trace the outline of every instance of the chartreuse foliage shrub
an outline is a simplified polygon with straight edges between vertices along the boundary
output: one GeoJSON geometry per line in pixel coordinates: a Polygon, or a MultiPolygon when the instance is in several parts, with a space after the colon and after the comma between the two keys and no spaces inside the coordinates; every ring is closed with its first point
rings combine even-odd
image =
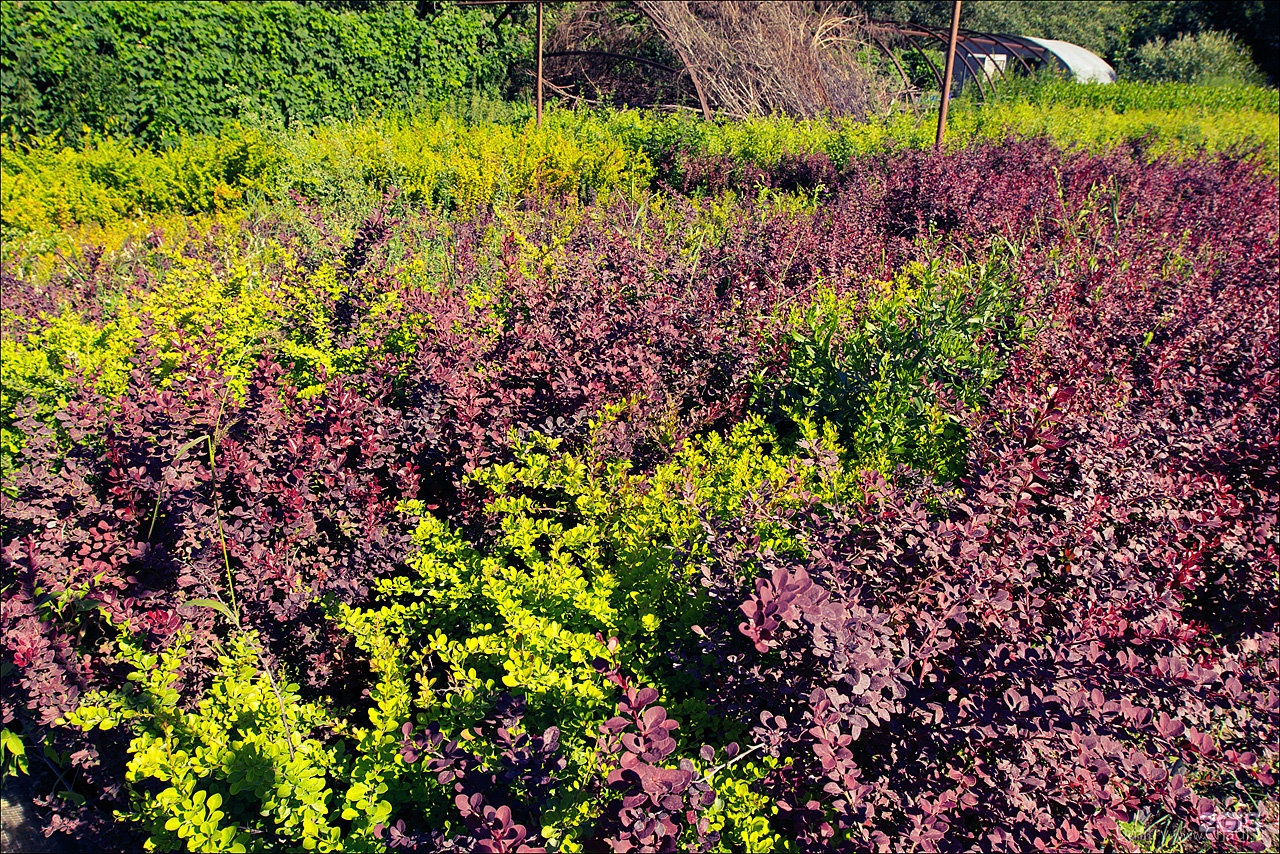
{"type": "Polygon", "coordinates": [[[1052,106],[1046,109],[1028,104],[992,105],[958,112],[954,121],[948,117],[948,133],[956,145],[966,145],[977,139],[1001,139],[1009,136],[1020,137],[1048,136],[1061,146],[1092,151],[1103,151],[1142,141],[1148,156],[1185,156],[1198,151],[1209,152],[1258,149],[1261,163],[1274,173],[1280,163],[1280,142],[1272,131],[1276,113],[1251,110],[1226,111],[1206,110],[1193,106],[1167,110],[1128,109],[1121,113],[1112,113],[1085,106],[1052,106]]]}
{"type": "Polygon", "coordinates": [[[634,194],[649,187],[654,173],[644,155],[627,148],[605,120],[593,114],[553,113],[542,130],[530,123],[471,125],[442,110],[421,113],[324,124],[287,131],[229,126],[218,136],[184,137],[172,148],[155,152],[118,137],[92,137],[77,151],[51,138],[5,144],[0,150],[0,167],[3,171],[3,224],[11,236],[90,222],[111,223],[143,214],[173,212],[206,212],[245,208],[256,200],[287,202],[295,192],[331,210],[364,211],[393,186],[411,203],[469,215],[479,206],[512,205],[529,196],[573,196],[588,200],[611,193],[634,194]]]}
{"type": "MultiPolygon", "coordinates": [[[[1201,150],[1261,149],[1263,162],[1274,172],[1280,159],[1280,132],[1276,131],[1278,107],[1276,90],[1257,87],[1197,87],[1174,84],[1121,84],[1102,86],[1046,82],[1020,88],[1015,80],[1008,93],[987,104],[958,100],[948,119],[947,144],[960,148],[982,141],[1045,136],[1064,148],[1104,151],[1142,141],[1149,156],[1186,156],[1201,150]]],[[[633,147],[645,152],[662,172],[675,151],[685,158],[710,157],[740,167],[745,164],[772,171],[784,157],[825,154],[838,169],[854,158],[907,148],[926,149],[933,146],[937,114],[903,111],[861,122],[846,120],[794,120],[783,117],[709,123],[683,116],[652,116],[619,110],[612,122],[633,147]]],[[[675,187],[680,183],[664,176],[675,187]]]]}
{"type": "Polygon", "coordinates": [[[341,756],[310,735],[319,727],[332,723],[321,707],[300,700],[297,686],[281,682],[265,667],[255,634],[234,634],[218,658],[219,671],[195,710],[180,707],[181,694],[175,687],[189,639],[180,632],[170,647],[159,654],[148,653],[124,628],[118,640],[118,659],[132,670],[127,676],[133,691],[86,696],[79,709],[68,716],[68,723],[87,730],[124,727],[133,735],[126,777],[135,794],[127,817],[148,833],[147,850],[228,851],[264,850],[259,831],[245,832],[259,824],[307,850],[342,850],[341,832],[332,822],[334,794],[328,780],[342,769],[341,756]]]}
{"type": "Polygon", "coordinates": [[[552,110],[541,130],[531,122],[470,124],[439,110],[413,116],[391,114],[382,118],[315,126],[279,136],[276,141],[283,163],[277,178],[280,193],[296,191],[328,208],[350,206],[363,210],[393,186],[412,203],[470,215],[478,206],[510,206],[530,196],[569,196],[589,201],[612,192],[633,195],[648,187],[654,175],[646,158],[627,148],[603,115],[552,110]]]}
{"type": "MultiPolygon", "coordinates": [[[[1111,112],[1178,110],[1193,108],[1208,114],[1241,111],[1268,113],[1280,112],[1280,91],[1273,87],[1236,85],[1212,86],[1173,82],[1155,84],[1121,80],[1111,84],[1082,84],[1053,77],[1031,77],[1011,75],[996,87],[994,100],[1000,103],[1027,103],[1039,107],[1090,107],[1111,112]]],[[[977,105],[965,97],[954,102],[963,109],[972,109],[977,105]]]]}
{"type": "Polygon", "coordinates": [[[0,157],[2,224],[10,235],[54,227],[63,228],[79,223],[111,223],[148,213],[177,212],[217,212],[240,208],[274,190],[273,179],[281,157],[280,149],[263,131],[231,125],[219,135],[184,137],[172,148],[157,151],[143,147],[127,137],[89,136],[78,151],[54,137],[32,139],[21,143],[6,138],[0,157]]]}
{"type": "MultiPolygon", "coordinates": [[[[780,450],[778,441],[758,418],[737,425],[726,438],[713,435],[687,446],[649,477],[632,475],[626,463],[596,461],[556,452],[558,441],[543,439],[517,446],[515,462],[479,470],[474,479],[494,496],[486,508],[495,518],[494,542],[479,551],[441,520],[426,515],[417,527],[410,575],[376,582],[376,600],[389,603],[379,610],[343,610],[340,622],[365,641],[371,629],[398,639],[395,647],[407,653],[406,670],[421,674],[419,701],[430,716],[438,704],[466,719],[468,699],[488,691],[518,688],[526,698],[533,721],[559,721],[565,746],[576,749],[592,737],[606,699],[592,661],[613,651],[660,681],[655,684],[683,715],[694,715],[685,727],[706,727],[705,711],[681,706],[672,698],[691,689],[678,673],[666,669],[673,637],[684,637],[705,615],[706,599],[689,593],[691,576],[703,556],[703,517],[734,518],[749,498],[763,490],[773,506],[798,506],[802,497],[817,494],[835,500],[852,488],[852,479],[828,478],[780,450]],[[597,635],[617,639],[609,650],[597,635]]],[[[776,552],[795,552],[798,545],[766,527],[756,533],[776,552]]],[[[806,422],[803,435],[812,443],[822,443],[817,428],[806,422]]]]}
{"type": "MultiPolygon", "coordinates": [[[[624,661],[654,687],[683,727],[681,756],[693,757],[701,740],[727,736],[698,700],[697,682],[671,665],[674,639],[691,637],[690,628],[706,618],[707,597],[689,591],[705,551],[705,518],[732,519],[748,500],[759,499],[774,507],[799,506],[804,495],[821,494],[834,501],[852,488],[852,479],[829,476],[782,452],[761,420],[737,425],[727,439],[713,435],[688,446],[650,477],[633,475],[625,463],[606,463],[557,452],[558,441],[538,438],[518,447],[516,462],[478,471],[475,478],[494,494],[487,511],[495,517],[494,541],[479,549],[439,519],[425,514],[416,529],[409,574],[378,582],[372,608],[340,608],[339,621],[378,662],[389,653],[397,663],[378,667],[413,675],[413,708],[418,720],[438,722],[448,736],[480,723],[497,692],[514,691],[528,704],[524,724],[536,730],[556,725],[570,776],[584,781],[592,768],[599,727],[613,713],[613,691],[599,674],[601,659],[624,661]]],[[[571,835],[590,836],[593,808],[580,796],[556,807],[557,822],[546,826],[565,850],[577,850],[571,835]]],[[[728,839],[763,830],[729,807],[718,805],[719,824],[728,839]]],[[[795,552],[798,546],[767,525],[758,530],[763,542],[781,552],[795,552]]],[[[738,792],[735,800],[751,803],[750,793],[738,792]]],[[[808,427],[811,442],[823,441],[808,427]]]]}
{"type": "Polygon", "coordinates": [[[104,393],[119,394],[124,388],[131,366],[132,344],[136,331],[131,318],[99,326],[85,323],[72,313],[53,318],[45,328],[27,335],[25,341],[7,337],[0,339],[0,472],[9,473],[22,446],[22,435],[13,426],[14,414],[19,404],[28,401],[46,418],[64,405],[72,388],[71,379],[83,373],[95,376],[99,387],[104,393]]]}
{"type": "MultiPolygon", "coordinates": [[[[1210,150],[1227,139],[1212,136],[1210,116],[1226,119],[1240,134],[1246,126],[1264,146],[1274,135],[1262,118],[1280,112],[1277,90],[1256,86],[1206,87],[1174,83],[1154,84],[1124,82],[1105,86],[1013,77],[997,89],[997,97],[989,104],[964,98],[953,101],[954,114],[966,117],[948,131],[960,145],[978,138],[1002,139],[1005,135],[1047,135],[1062,143],[1099,148],[1149,133],[1153,138],[1171,137],[1173,151],[1199,127],[1210,150]],[[1118,115],[1137,112],[1141,122],[1119,120],[1118,115]],[[1094,111],[1088,122],[1081,108],[1094,111]],[[1104,128],[1092,129],[1088,125],[1100,123],[1104,128]],[[1228,118],[1238,112],[1237,122],[1228,118]]],[[[771,170],[783,156],[825,152],[840,166],[847,158],[904,146],[923,148],[932,145],[937,115],[902,112],[864,122],[750,117],[740,121],[708,123],[682,114],[650,115],[633,111],[616,111],[609,122],[632,146],[646,152],[656,162],[666,150],[678,146],[703,155],[732,157],[771,170]]]]}

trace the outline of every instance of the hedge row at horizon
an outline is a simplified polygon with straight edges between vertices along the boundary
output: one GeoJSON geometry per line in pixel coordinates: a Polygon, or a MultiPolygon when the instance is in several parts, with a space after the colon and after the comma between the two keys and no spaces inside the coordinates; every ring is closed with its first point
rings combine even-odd
{"type": "MultiPolygon", "coordinates": [[[[134,218],[241,211],[288,201],[292,193],[351,210],[369,207],[391,186],[426,206],[467,215],[478,207],[515,203],[529,195],[569,196],[586,202],[601,194],[636,195],[700,181],[686,166],[704,155],[729,159],[731,171],[754,170],[759,180],[738,183],[770,185],[769,173],[785,158],[826,157],[838,172],[853,158],[932,146],[935,116],[907,111],[868,121],[771,118],[708,122],[684,115],[625,110],[548,110],[543,128],[535,128],[526,108],[492,101],[430,105],[416,112],[387,111],[369,118],[285,127],[278,123],[230,124],[219,135],[183,136],[173,148],[156,150],[125,137],[88,135],[74,148],[55,137],[0,144],[0,217],[10,239],[56,240],[61,230],[79,225],[109,225],[134,218]]],[[[956,149],[977,140],[1045,136],[1065,147],[1096,151],[1135,147],[1146,157],[1187,157],[1199,152],[1251,157],[1270,173],[1280,170],[1280,98],[1275,90],[1230,88],[1219,90],[1175,84],[1098,86],[1048,83],[1022,92],[1016,99],[986,104],[958,102],[950,117],[947,146],[956,149]]],[[[821,193],[821,174],[789,182],[821,193]]]]}

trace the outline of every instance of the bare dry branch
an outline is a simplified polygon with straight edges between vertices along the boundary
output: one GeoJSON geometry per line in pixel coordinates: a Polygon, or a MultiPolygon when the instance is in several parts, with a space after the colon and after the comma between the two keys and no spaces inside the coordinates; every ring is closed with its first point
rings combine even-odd
{"type": "Polygon", "coordinates": [[[882,109],[896,94],[864,59],[870,52],[879,50],[861,18],[840,11],[833,3],[798,0],[721,0],[715,3],[698,0],[634,0],[674,53],[685,63],[694,84],[716,109],[733,114],[783,113],[809,118],[824,113],[859,116],[882,109]]]}

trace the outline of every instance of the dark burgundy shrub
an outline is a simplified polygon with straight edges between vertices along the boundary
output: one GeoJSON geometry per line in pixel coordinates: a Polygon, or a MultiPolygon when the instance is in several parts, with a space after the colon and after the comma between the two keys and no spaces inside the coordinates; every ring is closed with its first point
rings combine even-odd
{"type": "MultiPolygon", "coordinates": [[[[1060,213],[1055,176],[1064,156],[1047,139],[998,143],[980,143],[947,156],[911,150],[897,154],[884,172],[884,226],[886,231],[910,237],[937,232],[947,236],[962,235],[964,240],[981,239],[997,233],[1011,238],[1024,233],[1043,218],[1060,213]]],[[[851,180],[868,167],[866,161],[856,161],[847,172],[851,180]]]]}
{"type": "MultiPolygon", "coordinates": [[[[728,155],[707,155],[683,145],[672,145],[663,150],[655,159],[657,176],[655,182],[659,187],[688,195],[701,192],[714,194],[730,188],[737,188],[741,182],[743,164],[728,155]]],[[[753,171],[752,177],[760,178],[765,173],[757,167],[753,171]]]]}
{"type": "MultiPolygon", "coordinates": [[[[3,717],[36,739],[88,689],[118,686],[123,676],[107,664],[111,623],[128,620],[162,648],[180,624],[194,631],[194,656],[188,661],[188,698],[194,699],[211,663],[212,613],[181,604],[192,598],[215,597],[235,606],[244,624],[261,630],[271,652],[305,676],[308,686],[341,700],[346,685],[359,690],[360,663],[345,640],[322,616],[321,599],[361,601],[369,580],[395,570],[408,538],[395,504],[416,491],[413,465],[391,459],[399,416],[334,384],[317,398],[301,402],[277,382],[281,370],[266,359],[260,366],[244,402],[236,401],[221,374],[193,356],[168,388],[157,388],[147,367],[136,369],[128,394],[116,401],[103,400],[85,385],[58,418],[68,445],[61,444],[54,430],[31,419],[19,425],[31,438],[11,484],[18,498],[6,502],[3,561],[6,579],[5,656],[17,668],[3,690],[3,717]]],[[[120,766],[95,763],[107,780],[101,791],[118,792],[120,766]]],[[[72,737],[60,730],[50,736],[61,744],[72,737]]]]}
{"type": "MultiPolygon", "coordinates": [[[[514,233],[505,233],[497,250],[485,245],[480,226],[460,231],[452,243],[447,279],[432,288],[399,288],[399,308],[384,321],[385,337],[371,345],[387,355],[353,379],[367,389],[389,389],[422,446],[416,461],[428,487],[428,502],[455,508],[462,476],[478,466],[504,458],[513,431],[538,430],[566,440],[568,448],[581,449],[593,442],[598,453],[631,459],[643,468],[669,451],[679,439],[739,417],[748,395],[750,375],[761,366],[759,330],[781,288],[758,271],[733,279],[743,262],[732,257],[738,243],[709,247],[693,265],[684,255],[681,234],[653,235],[659,228],[630,205],[619,203],[584,220],[548,258],[539,272],[529,276],[514,233]],[[619,416],[593,433],[588,427],[606,405],[624,403],[619,416]],[[474,293],[497,290],[496,299],[477,301],[474,293]],[[404,344],[402,329],[422,329],[404,344]]],[[[553,217],[531,218],[521,239],[538,247],[557,242],[553,217]]],[[[396,288],[394,265],[362,285],[371,290],[396,288]]]]}
{"type": "Polygon", "coordinates": [[[605,784],[610,794],[597,829],[597,838],[615,852],[633,850],[671,852],[678,850],[705,851],[720,838],[699,814],[714,803],[716,796],[689,759],[681,759],[674,769],[659,763],[670,758],[677,746],[672,734],[680,724],[669,717],[665,708],[656,704],[660,694],[654,688],[636,688],[616,667],[602,660],[596,662],[597,669],[623,691],[617,715],[605,722],[596,750],[603,768],[608,768],[605,784]]]}
{"type": "Polygon", "coordinates": [[[958,497],[899,472],[892,484],[872,476],[864,503],[769,517],[801,533],[810,550],[805,561],[780,560],[740,534],[753,525],[711,525],[716,556],[708,583],[727,609],[741,602],[722,579],[752,565],[768,572],[741,606],[747,621],[708,633],[728,671],[716,676],[724,711],[757,719],[756,742],[796,763],[771,781],[797,840],[816,851],[845,838],[870,847],[957,850],[985,846],[1056,850],[1118,844],[1117,823],[1139,813],[1172,815],[1184,833],[1196,833],[1199,815],[1253,803],[1273,788],[1279,735],[1276,454],[1280,420],[1280,301],[1274,183],[1234,163],[1158,163],[1141,168],[1121,159],[1076,158],[1062,172],[1068,202],[1056,258],[1044,246],[1023,256],[1035,269],[1027,302],[1045,325],[1015,359],[984,415],[974,420],[973,474],[958,497]],[[1174,222],[1183,236],[1175,251],[1191,263],[1171,265],[1167,237],[1174,222]],[[1098,201],[1102,175],[1116,192],[1117,206],[1098,201]]]}
{"type": "Polygon", "coordinates": [[[716,194],[728,189],[751,194],[763,186],[788,192],[813,192],[822,188],[831,189],[837,184],[837,168],[828,155],[822,152],[800,153],[783,152],[774,168],[765,168],[750,160],[736,158],[730,154],[708,155],[685,144],[666,147],[656,158],[657,186],[687,195],[716,194]]]}
{"type": "Polygon", "coordinates": [[[773,186],[785,192],[830,190],[836,186],[838,178],[837,169],[830,157],[823,153],[792,154],[788,153],[783,155],[772,171],[773,186]]]}
{"type": "Polygon", "coordinates": [[[555,789],[565,782],[558,776],[567,765],[559,751],[559,731],[554,725],[538,736],[524,731],[524,699],[501,695],[481,725],[470,729],[474,741],[491,733],[496,755],[489,762],[463,748],[457,739],[445,741],[437,724],[429,725],[422,734],[414,735],[410,724],[404,724],[401,755],[408,766],[421,762],[423,768],[455,793],[451,804],[466,822],[470,834],[447,837],[429,822],[421,823],[413,816],[414,828],[408,828],[403,818],[386,828],[389,848],[406,847],[417,850],[508,852],[541,852],[546,850],[537,845],[541,810],[555,789]]]}

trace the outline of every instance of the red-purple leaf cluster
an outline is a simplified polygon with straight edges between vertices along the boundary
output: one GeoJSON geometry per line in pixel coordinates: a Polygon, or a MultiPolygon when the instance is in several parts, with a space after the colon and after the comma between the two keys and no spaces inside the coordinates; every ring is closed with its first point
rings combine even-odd
{"type": "Polygon", "coordinates": [[[617,669],[608,669],[604,676],[623,690],[617,714],[603,725],[597,749],[603,765],[610,768],[606,781],[609,790],[622,794],[621,800],[607,801],[599,827],[599,836],[614,852],[647,851],[705,850],[719,838],[709,829],[707,820],[698,815],[714,802],[716,795],[688,759],[681,759],[675,769],[659,764],[673,753],[677,746],[672,734],[679,726],[656,701],[660,695],[655,688],[636,689],[617,669]],[[692,831],[693,839],[681,839],[686,827],[692,831]]]}
{"type": "MultiPolygon", "coordinates": [[[[887,851],[905,843],[928,851],[990,846],[1026,850],[1097,848],[1119,841],[1117,825],[1143,810],[1194,828],[1200,815],[1255,801],[1273,787],[1280,737],[1280,690],[1277,449],[1280,438],[1280,317],[1275,186],[1232,164],[1162,164],[1144,169],[1120,158],[1079,164],[1063,175],[1064,196],[1080,206],[1055,243],[1022,255],[1039,334],[1015,358],[988,407],[972,421],[971,475],[958,495],[904,478],[867,477],[864,502],[774,516],[808,544],[808,557],[791,565],[766,552],[753,557],[770,575],[746,601],[742,633],[761,654],[726,655],[738,670],[722,682],[722,709],[742,719],[763,710],[755,738],[795,764],[773,776],[774,789],[802,846],[820,851],[840,838],[887,851]],[[807,633],[789,632],[781,645],[761,643],[774,591],[803,571],[822,592],[797,610],[807,633]],[[1106,187],[1115,194],[1115,207],[1080,203],[1106,187]]],[[[722,525],[716,550],[729,572],[751,555],[751,546],[722,525]]]]}
{"type": "MultiPolygon", "coordinates": [[[[553,726],[539,736],[521,732],[524,713],[523,699],[502,696],[484,722],[494,732],[497,768],[461,747],[458,740],[445,741],[437,725],[430,725],[422,734],[414,736],[410,723],[403,726],[402,757],[409,766],[423,760],[423,767],[455,792],[453,803],[470,830],[470,836],[444,837],[439,831],[428,827],[416,833],[407,832],[403,818],[387,829],[389,846],[431,850],[474,850],[504,854],[508,852],[545,852],[545,848],[533,846],[537,839],[536,830],[531,834],[528,826],[539,827],[539,815],[559,781],[557,774],[565,769],[565,759],[559,755],[559,730],[553,726]],[[502,803],[496,808],[490,801],[502,803]]],[[[474,739],[482,738],[486,727],[477,727],[469,735],[474,739]]]]}

